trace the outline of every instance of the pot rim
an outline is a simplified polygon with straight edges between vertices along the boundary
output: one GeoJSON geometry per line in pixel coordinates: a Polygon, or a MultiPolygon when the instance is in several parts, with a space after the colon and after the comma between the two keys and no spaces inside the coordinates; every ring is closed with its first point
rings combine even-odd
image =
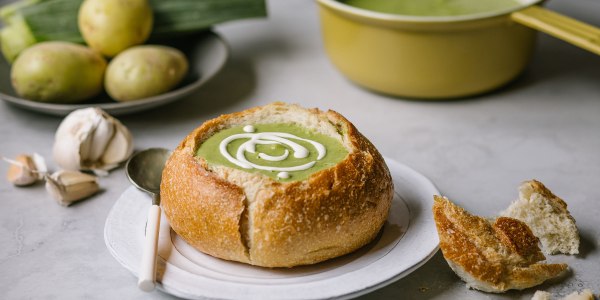
{"type": "Polygon", "coordinates": [[[421,23],[448,23],[469,21],[492,18],[508,14],[536,4],[545,1],[543,0],[515,0],[521,3],[514,7],[490,12],[453,16],[424,16],[404,15],[378,12],[355,7],[341,2],[337,0],[315,0],[320,4],[333,10],[345,13],[349,15],[376,21],[402,22],[421,23]]]}

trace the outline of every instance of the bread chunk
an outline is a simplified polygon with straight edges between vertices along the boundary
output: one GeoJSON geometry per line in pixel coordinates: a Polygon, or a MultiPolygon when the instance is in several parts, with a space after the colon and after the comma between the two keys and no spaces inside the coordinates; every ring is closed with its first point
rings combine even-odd
{"type": "Polygon", "coordinates": [[[535,235],[540,239],[544,253],[549,254],[563,253],[566,254],[578,254],[580,241],[578,230],[575,223],[575,219],[571,215],[567,209],[567,204],[560,198],[555,195],[539,181],[533,180],[522,182],[519,188],[519,199],[513,202],[501,215],[521,220],[529,226],[535,235]]]}
{"type": "Polygon", "coordinates": [[[526,224],[516,219],[501,217],[492,222],[478,216],[473,215],[444,197],[434,195],[433,213],[440,241],[440,247],[444,257],[455,273],[465,281],[468,287],[487,292],[499,293],[512,289],[523,289],[538,285],[546,280],[561,275],[569,267],[565,264],[547,264],[541,263],[545,258],[538,246],[538,241],[526,224]]]}
{"type": "Polygon", "coordinates": [[[386,220],[393,196],[393,184],[387,165],[379,152],[352,124],[337,112],[303,108],[299,106],[282,103],[274,103],[209,120],[194,130],[179,144],[166,164],[161,183],[161,205],[173,230],[195,249],[219,258],[267,267],[289,267],[316,263],[349,253],[369,243],[376,237],[386,220]],[[202,143],[217,132],[232,127],[271,123],[286,123],[293,124],[338,140],[348,152],[347,156],[331,167],[317,171],[304,180],[288,182],[281,182],[259,173],[253,173],[219,164],[210,164],[196,153],[202,143]]]}

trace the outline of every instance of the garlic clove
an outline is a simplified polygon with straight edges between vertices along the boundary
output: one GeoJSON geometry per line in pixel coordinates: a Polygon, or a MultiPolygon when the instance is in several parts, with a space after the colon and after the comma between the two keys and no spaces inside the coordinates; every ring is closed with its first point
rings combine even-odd
{"type": "Polygon", "coordinates": [[[133,151],[133,142],[129,130],[117,120],[99,108],[92,107],[74,111],[66,117],[60,125],[56,133],[53,151],[54,158],[58,165],[67,170],[91,170],[95,172],[103,172],[114,168],[127,159],[133,151]]]}
{"type": "Polygon", "coordinates": [[[16,186],[25,186],[30,185],[34,183],[38,180],[38,176],[35,172],[36,168],[35,163],[31,156],[23,154],[17,156],[14,160],[4,159],[11,164],[8,170],[7,175],[7,180],[16,186]]]}
{"type": "Polygon", "coordinates": [[[91,175],[79,172],[80,171],[60,170],[46,177],[46,189],[60,205],[67,206],[75,202],[86,198],[94,194],[99,191],[99,187],[96,176],[91,175]]]}
{"type": "Polygon", "coordinates": [[[76,110],[69,114],[60,124],[55,135],[55,142],[53,146],[53,156],[56,163],[65,170],[79,170],[81,167],[81,153],[82,151],[87,153],[91,139],[89,135],[94,125],[86,116],[89,109],[79,109],[81,110],[76,110]]]}
{"type": "Polygon", "coordinates": [[[42,156],[37,153],[33,153],[32,158],[33,162],[35,166],[35,170],[37,175],[37,180],[42,180],[48,171],[48,169],[45,160],[42,156]]]}
{"type": "Polygon", "coordinates": [[[85,157],[87,161],[96,162],[100,160],[104,153],[108,145],[112,139],[115,132],[114,118],[109,115],[100,109],[96,108],[96,122],[95,127],[92,133],[91,147],[89,151],[85,157]]]}
{"type": "Polygon", "coordinates": [[[101,159],[104,164],[109,165],[116,165],[130,157],[133,152],[133,144],[132,137],[128,129],[117,120],[115,120],[115,133],[112,139],[108,145],[101,159]]]}

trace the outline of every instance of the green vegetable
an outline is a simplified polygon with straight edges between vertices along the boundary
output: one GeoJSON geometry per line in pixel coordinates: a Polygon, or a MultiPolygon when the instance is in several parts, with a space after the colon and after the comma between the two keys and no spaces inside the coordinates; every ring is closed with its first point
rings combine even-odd
{"type": "Polygon", "coordinates": [[[4,5],[5,6],[0,7],[0,19],[4,20],[5,22],[10,19],[15,15],[17,11],[24,7],[40,2],[42,0],[21,0],[19,1],[4,5]]]}
{"type": "Polygon", "coordinates": [[[84,41],[79,33],[77,20],[78,10],[83,0],[39,0],[39,2],[25,6],[15,12],[17,14],[21,14],[26,24],[30,29],[35,39],[39,42],[43,41],[56,40],[80,43],[84,41]]]}
{"type": "MultiPolygon", "coordinates": [[[[0,19],[7,25],[0,33],[0,43],[2,47],[2,51],[8,61],[13,61],[19,52],[36,42],[55,40],[83,43],[83,39],[79,31],[77,18],[79,7],[84,0],[22,0],[0,8],[0,19]],[[14,32],[13,26],[21,27],[20,31],[26,34],[15,38],[15,34],[3,34],[5,30],[14,32]],[[25,37],[29,31],[30,36],[25,37]]],[[[205,30],[216,24],[239,19],[261,17],[266,17],[266,7],[265,0],[149,0],[154,16],[154,23],[150,39],[157,39],[205,30]]]]}
{"type": "Polygon", "coordinates": [[[266,10],[265,0],[149,0],[154,12],[154,26],[151,38],[169,37],[173,34],[189,33],[208,28],[212,25],[228,21],[239,19],[261,17],[265,17],[267,13],[266,10]]]}

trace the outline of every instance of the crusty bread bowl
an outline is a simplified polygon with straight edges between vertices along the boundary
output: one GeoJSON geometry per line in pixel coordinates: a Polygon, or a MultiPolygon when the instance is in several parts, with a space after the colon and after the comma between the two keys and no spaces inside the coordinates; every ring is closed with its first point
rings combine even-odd
{"type": "Polygon", "coordinates": [[[161,205],[172,229],[189,244],[200,251],[219,258],[267,267],[289,267],[316,263],[354,251],[374,239],[386,220],[393,195],[393,185],[389,171],[382,157],[372,144],[344,117],[333,111],[324,112],[317,109],[307,109],[283,103],[274,103],[209,120],[190,133],[173,152],[164,169],[161,186],[161,205]],[[210,164],[196,153],[201,144],[215,133],[228,128],[265,123],[291,123],[336,139],[347,149],[348,155],[334,166],[311,174],[306,180],[281,182],[267,176],[217,164],[210,164]]]}

